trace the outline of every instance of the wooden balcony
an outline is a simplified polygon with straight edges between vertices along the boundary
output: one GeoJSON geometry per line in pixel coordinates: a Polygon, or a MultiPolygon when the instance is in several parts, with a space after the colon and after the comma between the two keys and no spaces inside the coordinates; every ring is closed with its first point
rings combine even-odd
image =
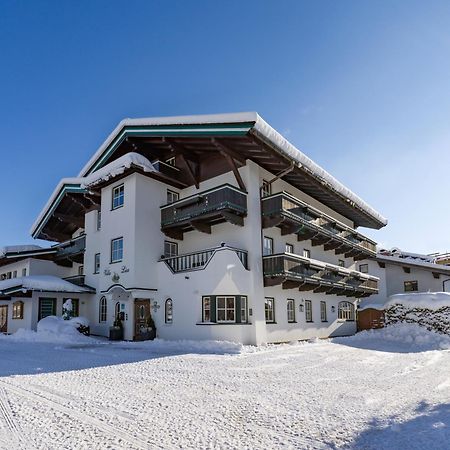
{"type": "Polygon", "coordinates": [[[282,235],[295,233],[299,241],[311,239],[313,246],[323,245],[325,251],[334,250],[336,254],[343,254],[347,257],[351,257],[355,260],[359,260],[376,255],[376,243],[356,231],[350,227],[323,213],[319,210],[285,192],[281,192],[261,199],[262,221],[263,229],[275,226],[280,227],[282,235]]]}
{"type": "Polygon", "coordinates": [[[214,248],[166,258],[162,258],[159,262],[164,262],[170,269],[174,273],[186,272],[200,270],[204,269],[218,252],[223,251],[230,251],[235,252],[244,267],[244,268],[248,270],[248,253],[244,250],[226,246],[214,248]]]}
{"type": "Polygon", "coordinates": [[[84,260],[84,254],[86,246],[86,236],[84,234],[76,238],[74,238],[69,241],[61,243],[56,246],[57,249],[55,257],[55,263],[62,265],[70,265],[74,262],[82,264],[84,260]]]}
{"type": "Polygon", "coordinates": [[[321,293],[352,297],[366,297],[378,292],[378,279],[369,275],[354,271],[341,267],[291,254],[280,254],[265,256],[263,258],[263,266],[264,284],[266,287],[271,286],[282,285],[282,289],[291,289],[296,288],[302,291],[312,291],[316,293],[321,293]]]}
{"type": "Polygon", "coordinates": [[[226,184],[210,190],[202,192],[161,207],[161,229],[165,235],[174,239],[183,239],[183,233],[195,230],[210,234],[212,226],[220,223],[227,222],[237,225],[244,226],[244,218],[247,213],[247,194],[239,189],[228,184],[226,184]]]}

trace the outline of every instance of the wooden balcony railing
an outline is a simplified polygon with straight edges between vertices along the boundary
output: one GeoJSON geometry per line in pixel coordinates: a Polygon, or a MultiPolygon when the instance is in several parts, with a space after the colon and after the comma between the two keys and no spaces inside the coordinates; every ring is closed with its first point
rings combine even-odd
{"type": "Polygon", "coordinates": [[[297,288],[303,291],[323,292],[327,294],[332,294],[359,297],[364,297],[372,294],[378,292],[378,279],[366,274],[330,264],[291,254],[277,254],[275,255],[268,255],[263,257],[263,273],[265,286],[273,286],[281,284],[284,289],[297,288]]]}
{"type": "Polygon", "coordinates": [[[214,248],[171,257],[163,258],[160,261],[165,263],[173,273],[186,272],[204,269],[215,255],[216,254],[221,251],[230,251],[235,252],[245,269],[248,269],[248,253],[244,250],[226,246],[214,248]]]}
{"type": "Polygon", "coordinates": [[[211,226],[225,222],[229,222],[241,226],[244,224],[243,220],[247,213],[247,194],[236,187],[226,184],[180,200],[176,202],[161,207],[161,230],[168,236],[177,239],[182,239],[185,232],[196,230],[207,233],[211,233],[211,226]]]}
{"type": "Polygon", "coordinates": [[[376,243],[356,231],[350,227],[289,194],[282,192],[261,199],[262,220],[263,228],[267,228],[275,226],[280,227],[282,235],[296,233],[299,241],[311,239],[313,245],[323,245],[325,250],[334,250],[336,254],[343,254],[347,257],[353,257],[356,261],[376,254],[376,243]]]}

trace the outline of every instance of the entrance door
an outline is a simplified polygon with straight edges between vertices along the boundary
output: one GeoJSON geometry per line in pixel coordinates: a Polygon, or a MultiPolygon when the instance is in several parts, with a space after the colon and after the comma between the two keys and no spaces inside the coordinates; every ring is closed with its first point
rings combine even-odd
{"type": "Polygon", "coordinates": [[[147,330],[148,325],[147,321],[151,315],[150,310],[150,299],[141,299],[139,300],[135,300],[135,325],[134,340],[141,340],[148,339],[148,335],[147,330]]]}
{"type": "Polygon", "coordinates": [[[3,305],[1,306],[0,307],[0,333],[5,333],[7,332],[8,310],[8,305],[3,305]]]}

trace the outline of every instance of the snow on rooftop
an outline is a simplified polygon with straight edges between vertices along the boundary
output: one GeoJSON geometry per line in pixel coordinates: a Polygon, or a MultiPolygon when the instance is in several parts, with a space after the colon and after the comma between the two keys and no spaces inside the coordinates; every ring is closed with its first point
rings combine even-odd
{"type": "Polygon", "coordinates": [[[28,276],[9,279],[0,281],[0,292],[12,288],[18,287],[24,290],[52,292],[64,292],[77,293],[90,292],[90,290],[84,287],[76,285],[60,278],[55,276],[45,275],[36,275],[32,276],[28,276]]]}
{"type": "Polygon", "coordinates": [[[40,246],[36,245],[14,245],[12,246],[5,246],[1,248],[0,249],[0,258],[5,256],[6,254],[13,253],[18,253],[32,251],[44,249],[40,246]]]}
{"type": "Polygon", "coordinates": [[[386,299],[374,300],[367,299],[363,300],[359,306],[359,310],[370,309],[376,309],[381,310],[386,309],[394,305],[398,304],[412,308],[420,308],[433,310],[437,310],[443,307],[450,307],[450,293],[444,292],[427,292],[419,293],[414,293],[395,294],[386,299]]]}
{"type": "Polygon", "coordinates": [[[155,172],[156,170],[152,164],[147,158],[140,154],[131,152],[122,156],[89,175],[85,177],[80,178],[82,187],[91,187],[102,182],[108,181],[108,180],[124,173],[126,169],[128,169],[132,166],[136,166],[140,168],[145,172],[155,172]]]}
{"type": "Polygon", "coordinates": [[[433,270],[437,271],[441,273],[450,273],[450,266],[434,263],[433,259],[427,260],[423,260],[419,258],[409,257],[394,255],[386,255],[388,254],[377,253],[376,260],[389,263],[390,262],[399,264],[415,266],[433,270]]]}

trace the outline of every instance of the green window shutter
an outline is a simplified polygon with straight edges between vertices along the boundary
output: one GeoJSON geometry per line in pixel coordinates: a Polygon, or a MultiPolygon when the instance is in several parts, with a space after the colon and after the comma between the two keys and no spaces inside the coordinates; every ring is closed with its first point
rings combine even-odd
{"type": "Polygon", "coordinates": [[[236,296],[235,309],[236,307],[235,315],[236,313],[236,323],[241,323],[241,296],[236,296]]]}
{"type": "Polygon", "coordinates": [[[211,314],[211,322],[216,322],[216,296],[210,296],[211,314]]]}

